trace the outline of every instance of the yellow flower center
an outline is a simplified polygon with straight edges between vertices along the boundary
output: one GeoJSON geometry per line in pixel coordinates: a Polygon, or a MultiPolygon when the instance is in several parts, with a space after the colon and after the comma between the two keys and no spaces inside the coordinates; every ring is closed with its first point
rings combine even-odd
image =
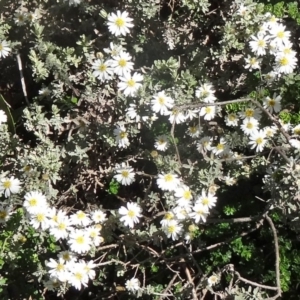
{"type": "Polygon", "coordinates": [[[78,212],[77,215],[78,219],[84,219],[86,217],[85,213],[81,211],[82,212],[78,212]]]}
{"type": "Polygon", "coordinates": [[[130,87],[134,87],[136,83],[133,79],[131,79],[127,81],[127,85],[130,87]]]}
{"type": "Polygon", "coordinates": [[[73,275],[77,278],[75,279],[78,279],[80,282],[82,280],[83,276],[81,273],[78,272],[73,275]]]}
{"type": "Polygon", "coordinates": [[[248,129],[253,129],[254,126],[253,125],[251,122],[248,122],[246,126],[248,129]]]}
{"type": "Polygon", "coordinates": [[[59,223],[58,228],[60,230],[65,230],[66,228],[66,224],[62,223],[59,223]]]}
{"type": "Polygon", "coordinates": [[[173,215],[170,213],[166,213],[164,217],[164,219],[169,220],[173,219],[173,215]]]}
{"type": "Polygon", "coordinates": [[[191,196],[191,192],[187,190],[188,191],[184,191],[183,196],[184,199],[189,200],[190,200],[191,196]]]}
{"type": "Polygon", "coordinates": [[[0,211],[0,220],[4,220],[7,216],[8,215],[6,211],[0,211]]]}
{"type": "Polygon", "coordinates": [[[173,176],[170,174],[168,174],[164,176],[165,181],[168,182],[172,182],[173,180],[173,176]]]}
{"type": "Polygon", "coordinates": [[[62,264],[57,264],[56,269],[58,271],[63,271],[64,269],[64,265],[62,264]]]}
{"type": "Polygon", "coordinates": [[[76,238],[76,242],[79,244],[84,244],[85,241],[83,236],[80,236],[76,238]]]}
{"type": "Polygon", "coordinates": [[[253,117],[254,113],[254,110],[250,109],[247,109],[245,112],[246,117],[253,117]]]}
{"type": "Polygon", "coordinates": [[[209,199],[207,198],[203,198],[202,201],[203,206],[204,205],[208,205],[209,203],[209,199]]]}
{"type": "Polygon", "coordinates": [[[277,37],[281,39],[284,38],[284,31],[280,31],[277,33],[277,37]]]}
{"type": "Polygon", "coordinates": [[[3,182],[3,186],[6,190],[7,189],[11,188],[12,184],[10,180],[6,180],[3,182]]]}
{"type": "Polygon", "coordinates": [[[125,67],[127,65],[127,61],[124,59],[120,59],[118,63],[120,67],[125,67]]]}
{"type": "Polygon", "coordinates": [[[120,138],[123,139],[127,137],[127,133],[123,131],[120,133],[120,138]]]}
{"type": "Polygon", "coordinates": [[[97,237],[97,233],[95,231],[91,231],[90,233],[90,237],[94,238],[97,237]]]}
{"type": "Polygon", "coordinates": [[[236,120],[236,116],[231,114],[231,115],[228,116],[228,118],[231,122],[232,121],[236,120]]]}
{"type": "Polygon", "coordinates": [[[249,65],[254,65],[256,62],[256,58],[251,58],[249,63],[251,64],[249,65]]]}
{"type": "Polygon", "coordinates": [[[100,66],[99,64],[98,70],[102,72],[105,72],[107,70],[107,66],[105,64],[101,64],[100,66]]]}
{"type": "Polygon", "coordinates": [[[208,114],[212,112],[212,108],[210,107],[206,107],[205,110],[206,114],[208,114]]]}
{"type": "Polygon", "coordinates": [[[265,41],[263,40],[259,40],[258,42],[258,46],[261,47],[265,47],[265,41]]]}
{"type": "Polygon", "coordinates": [[[121,174],[124,178],[128,178],[129,174],[130,173],[126,170],[125,170],[121,172],[121,174]]]}
{"type": "Polygon", "coordinates": [[[45,215],[41,213],[40,213],[36,215],[36,218],[38,222],[43,222],[45,219],[45,215]]]}
{"type": "Polygon", "coordinates": [[[131,218],[135,217],[136,214],[135,213],[133,210],[129,210],[128,212],[128,216],[131,218]]]}
{"type": "Polygon", "coordinates": [[[29,172],[31,170],[31,166],[27,165],[22,169],[26,172],[29,172]]]}
{"type": "Polygon", "coordinates": [[[157,142],[161,145],[165,144],[166,141],[163,139],[161,139],[157,142]]]}
{"type": "Polygon", "coordinates": [[[70,260],[70,256],[69,253],[65,253],[64,255],[63,253],[63,258],[65,261],[69,261],[70,260]]]}
{"type": "Polygon", "coordinates": [[[159,104],[161,105],[165,104],[165,98],[161,97],[159,97],[158,100],[159,104]]]}
{"type": "Polygon", "coordinates": [[[268,103],[270,107],[271,106],[274,106],[275,104],[275,100],[274,99],[270,99],[268,103]]]}
{"type": "Polygon", "coordinates": [[[296,128],[295,130],[294,128],[294,133],[298,135],[300,135],[300,128],[296,128]]]}
{"type": "Polygon", "coordinates": [[[125,20],[121,18],[117,18],[115,21],[115,24],[119,27],[123,27],[125,24],[125,20]]]}
{"type": "Polygon", "coordinates": [[[259,138],[256,139],[256,142],[258,145],[263,143],[263,139],[259,137],[259,138]]]}
{"type": "Polygon", "coordinates": [[[190,132],[193,134],[197,132],[197,127],[195,126],[193,126],[189,128],[190,132]]]}
{"type": "Polygon", "coordinates": [[[224,149],[224,145],[223,144],[219,144],[216,146],[217,150],[223,150],[224,149]]]}
{"type": "Polygon", "coordinates": [[[287,57],[283,57],[279,60],[279,64],[282,66],[284,66],[288,65],[289,61],[287,57]]]}
{"type": "Polygon", "coordinates": [[[174,233],[176,229],[176,226],[172,225],[169,225],[168,228],[168,232],[170,233],[174,233]]]}
{"type": "Polygon", "coordinates": [[[36,200],[38,199],[32,198],[29,200],[29,204],[31,207],[36,206],[37,206],[38,201],[36,200]]]}

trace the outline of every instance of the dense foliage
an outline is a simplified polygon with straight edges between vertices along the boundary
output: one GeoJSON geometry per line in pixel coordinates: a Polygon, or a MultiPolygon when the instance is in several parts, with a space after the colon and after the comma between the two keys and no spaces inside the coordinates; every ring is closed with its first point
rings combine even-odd
{"type": "Polygon", "coordinates": [[[0,80],[0,293],[1,299],[174,299],[298,299],[300,270],[299,229],[300,170],[299,166],[300,140],[300,116],[299,112],[300,78],[298,65],[300,12],[296,1],[271,1],[231,0],[225,1],[203,0],[137,1],[55,0],[15,1],[1,1],[0,42],[0,63],[3,75],[0,80]]]}

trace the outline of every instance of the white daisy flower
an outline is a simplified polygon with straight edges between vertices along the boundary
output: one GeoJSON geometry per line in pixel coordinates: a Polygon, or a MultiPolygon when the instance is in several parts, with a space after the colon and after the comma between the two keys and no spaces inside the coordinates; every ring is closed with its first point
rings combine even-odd
{"type": "Polygon", "coordinates": [[[45,230],[49,228],[50,226],[50,221],[47,212],[47,210],[44,210],[44,211],[40,209],[39,211],[33,214],[30,214],[30,223],[32,227],[36,229],[40,228],[43,230],[45,230]]]}
{"type": "Polygon", "coordinates": [[[6,123],[7,121],[7,117],[4,111],[2,110],[0,110],[0,126],[2,123],[6,123]]]}
{"type": "Polygon", "coordinates": [[[212,207],[216,205],[217,197],[214,197],[212,194],[208,193],[206,193],[203,189],[202,192],[201,196],[198,196],[197,200],[196,198],[196,204],[202,204],[204,208],[205,206],[207,209],[207,211],[212,208],[212,207]]]}
{"type": "Polygon", "coordinates": [[[218,146],[212,147],[212,151],[215,155],[219,155],[220,154],[227,149],[226,146],[226,140],[222,137],[217,145],[218,146]]]}
{"type": "Polygon", "coordinates": [[[154,147],[158,150],[162,151],[166,151],[169,146],[169,144],[168,137],[165,135],[161,135],[156,137],[154,147]]]}
{"type": "Polygon", "coordinates": [[[201,138],[198,144],[197,145],[197,150],[202,153],[203,152],[209,151],[213,148],[211,148],[212,138],[207,136],[206,136],[202,138],[201,138]]]}
{"type": "Polygon", "coordinates": [[[134,169],[128,166],[124,163],[122,163],[120,167],[120,165],[117,165],[116,170],[115,170],[117,173],[114,177],[117,181],[123,185],[129,185],[134,182],[135,176],[134,169]]]}
{"type": "Polygon", "coordinates": [[[125,11],[121,13],[120,11],[117,11],[117,13],[111,13],[108,17],[108,28],[111,33],[116,36],[124,35],[122,36],[124,36],[130,32],[130,27],[131,29],[134,25],[132,23],[133,19],[128,17],[128,13],[125,11]]]}
{"type": "Polygon", "coordinates": [[[203,85],[198,88],[197,88],[195,93],[196,97],[200,98],[203,102],[209,103],[213,103],[216,99],[216,98],[214,95],[215,91],[213,89],[212,85],[209,83],[204,83],[203,85]]]}
{"type": "Polygon", "coordinates": [[[98,59],[93,62],[92,67],[94,69],[93,74],[96,78],[103,82],[111,79],[114,72],[113,68],[110,66],[112,66],[112,62],[111,60],[103,61],[102,59],[98,59]]]}
{"type": "Polygon", "coordinates": [[[170,111],[169,110],[173,108],[174,102],[174,100],[170,97],[166,96],[164,91],[160,91],[156,96],[155,95],[151,101],[152,109],[154,112],[159,113],[162,115],[169,115],[170,113],[170,111]]]}
{"type": "Polygon", "coordinates": [[[12,215],[11,207],[7,206],[4,206],[0,205],[0,223],[5,223],[9,220],[11,213],[12,215]]]}
{"type": "Polygon", "coordinates": [[[219,281],[219,277],[215,275],[210,276],[207,280],[207,282],[210,287],[218,283],[219,281]]]}
{"type": "Polygon", "coordinates": [[[192,209],[191,206],[186,205],[185,207],[177,206],[174,208],[173,209],[174,215],[175,215],[177,220],[184,220],[189,217],[189,213],[190,213],[192,209]]]}
{"type": "Polygon", "coordinates": [[[178,179],[178,175],[170,173],[166,173],[168,174],[159,174],[158,177],[157,181],[158,187],[165,191],[174,191],[180,184],[180,180],[178,179]]]}
{"type": "Polygon", "coordinates": [[[114,56],[112,61],[111,63],[114,73],[120,76],[124,76],[129,73],[133,68],[134,64],[130,60],[133,58],[126,52],[122,51],[117,55],[119,56],[114,56]]]}
{"type": "Polygon", "coordinates": [[[27,12],[25,16],[26,16],[26,20],[31,23],[33,23],[38,17],[36,13],[34,12],[27,12]]]}
{"type": "Polygon", "coordinates": [[[79,254],[88,252],[90,250],[92,241],[91,240],[86,230],[74,229],[74,230],[70,232],[68,242],[69,246],[70,244],[70,249],[74,252],[79,253],[79,254]]]}
{"type": "Polygon", "coordinates": [[[45,264],[50,270],[48,271],[51,277],[58,278],[60,281],[65,282],[67,277],[68,277],[69,273],[66,266],[65,261],[61,258],[58,259],[58,261],[54,260],[55,259],[50,258],[50,260],[45,262],[45,264]]]}
{"type": "Polygon", "coordinates": [[[277,127],[275,126],[270,127],[272,126],[270,126],[268,126],[264,128],[263,129],[265,133],[267,138],[270,138],[274,136],[277,130],[277,127]]]}
{"type": "Polygon", "coordinates": [[[130,226],[128,227],[133,228],[135,223],[139,223],[139,218],[142,217],[141,212],[141,208],[138,204],[130,202],[127,203],[127,208],[123,206],[119,209],[119,214],[123,216],[120,219],[121,222],[123,222],[125,226],[130,226]]]}
{"type": "Polygon", "coordinates": [[[206,222],[207,217],[209,212],[208,211],[208,207],[200,203],[196,203],[193,208],[193,211],[194,212],[190,213],[190,217],[194,219],[196,223],[198,223],[202,220],[204,222],[206,222]]]}
{"type": "Polygon", "coordinates": [[[96,275],[96,273],[94,269],[96,266],[93,261],[86,262],[82,260],[83,268],[89,278],[89,279],[94,280],[96,275]]]}
{"type": "Polygon", "coordinates": [[[84,226],[88,226],[91,222],[90,216],[84,212],[80,210],[74,214],[70,216],[70,218],[71,224],[86,227],[84,226]]]}
{"type": "Polygon", "coordinates": [[[258,120],[262,119],[261,118],[261,111],[257,108],[251,105],[251,106],[245,108],[243,111],[239,112],[239,116],[243,119],[248,118],[254,118],[258,120]]]}
{"type": "Polygon", "coordinates": [[[169,211],[165,213],[164,217],[160,222],[161,226],[163,227],[168,225],[170,221],[174,219],[175,217],[174,213],[170,211],[169,211]]]}
{"type": "Polygon", "coordinates": [[[201,133],[199,125],[195,125],[197,126],[189,126],[188,131],[187,129],[187,134],[193,138],[195,138],[199,137],[201,133]]]}
{"type": "Polygon", "coordinates": [[[122,124],[121,126],[115,128],[114,130],[114,134],[116,138],[116,142],[117,142],[119,148],[127,148],[130,144],[128,138],[128,133],[127,133],[125,128],[122,124]]]}
{"type": "Polygon", "coordinates": [[[86,228],[86,229],[91,240],[94,246],[96,246],[96,247],[100,245],[103,240],[103,239],[100,235],[100,228],[99,228],[95,226],[93,226],[86,228]]]}
{"type": "Polygon", "coordinates": [[[216,107],[214,106],[205,106],[207,107],[202,107],[200,111],[200,116],[204,116],[204,120],[210,121],[211,120],[215,117],[216,111],[216,107]]]}
{"type": "Polygon", "coordinates": [[[258,130],[259,122],[258,123],[257,119],[251,118],[245,118],[242,125],[241,126],[242,131],[246,134],[249,135],[258,130]]]}
{"type": "Polygon", "coordinates": [[[51,223],[50,228],[50,234],[54,236],[57,241],[60,239],[66,239],[71,231],[73,230],[72,224],[68,216],[59,216],[61,217],[57,217],[55,224],[51,223]]]}
{"type": "Polygon", "coordinates": [[[129,104],[129,106],[126,110],[126,114],[131,120],[135,119],[135,122],[140,122],[141,118],[140,114],[139,116],[136,109],[136,106],[137,108],[136,104],[131,104],[133,103],[129,104]]]}
{"type": "Polygon", "coordinates": [[[139,82],[143,80],[143,75],[140,74],[136,72],[131,76],[130,73],[128,73],[124,74],[122,78],[121,76],[120,79],[121,80],[118,84],[118,88],[123,91],[124,95],[127,96],[135,96],[136,93],[141,86],[142,88],[142,84],[139,82]]]}
{"type": "Polygon", "coordinates": [[[290,139],[289,141],[291,145],[295,148],[299,150],[300,148],[300,141],[296,139],[290,139]]]}
{"type": "Polygon", "coordinates": [[[4,40],[2,41],[0,41],[0,58],[2,57],[4,58],[8,56],[9,54],[10,51],[11,53],[11,48],[9,47],[7,42],[4,40]]]}
{"type": "Polygon", "coordinates": [[[279,54],[279,55],[275,57],[276,65],[275,67],[277,72],[281,73],[286,74],[292,73],[296,66],[297,58],[289,55],[283,54],[279,54]]]}
{"type": "Polygon", "coordinates": [[[16,12],[14,16],[14,20],[17,25],[19,26],[23,26],[25,23],[27,19],[26,16],[26,14],[22,12],[16,12]]]}
{"type": "Polygon", "coordinates": [[[43,210],[48,207],[48,204],[45,196],[41,193],[37,191],[33,191],[25,194],[24,198],[25,200],[23,204],[23,205],[30,214],[38,213],[41,210],[43,210]]]}
{"type": "Polygon", "coordinates": [[[166,226],[162,227],[163,232],[164,231],[168,238],[172,238],[173,241],[177,240],[181,234],[182,232],[182,225],[177,222],[179,221],[174,220],[170,220],[166,226]]]}
{"type": "Polygon", "coordinates": [[[80,263],[76,262],[75,263],[69,264],[68,268],[71,270],[70,274],[68,278],[68,283],[76,288],[76,289],[81,290],[82,286],[87,287],[89,279],[88,275],[85,269],[85,265],[83,263],[79,262],[80,263]]]}
{"type": "Polygon", "coordinates": [[[300,135],[300,124],[298,125],[296,125],[292,130],[293,134],[298,135],[300,135]]]}
{"type": "Polygon", "coordinates": [[[258,56],[262,56],[266,54],[267,45],[268,41],[268,37],[260,35],[261,36],[255,37],[257,36],[252,36],[252,41],[250,41],[250,46],[253,53],[258,56]]]}
{"type": "Polygon", "coordinates": [[[177,199],[176,200],[177,205],[178,205],[181,207],[185,207],[190,205],[193,198],[192,193],[189,187],[184,185],[182,185],[175,189],[175,194],[174,194],[177,199]]]}
{"type": "Polygon", "coordinates": [[[20,181],[12,176],[13,177],[7,178],[1,178],[0,181],[0,194],[4,193],[5,197],[9,197],[12,194],[20,193],[19,192],[21,188],[20,185],[21,185],[20,181]]]}
{"type": "Polygon", "coordinates": [[[131,292],[135,292],[139,290],[140,288],[140,283],[138,279],[137,278],[133,278],[131,279],[126,281],[125,286],[127,290],[131,292]]]}
{"type": "Polygon", "coordinates": [[[184,113],[181,112],[177,109],[175,108],[174,107],[170,113],[170,115],[169,120],[172,125],[175,121],[175,123],[178,124],[185,122],[185,117],[184,113]]]}
{"type": "Polygon", "coordinates": [[[50,277],[49,280],[45,281],[43,281],[44,287],[47,288],[48,291],[55,291],[59,290],[60,286],[64,283],[62,282],[58,279],[53,277],[50,277]]]}
{"type": "Polygon", "coordinates": [[[272,83],[277,77],[278,75],[279,74],[273,71],[270,72],[266,74],[265,76],[264,74],[264,80],[268,83],[272,83]]]}
{"type": "Polygon", "coordinates": [[[96,224],[100,223],[100,224],[105,222],[107,220],[106,215],[102,210],[98,209],[99,210],[95,210],[92,214],[92,219],[96,224]]]}
{"type": "Polygon", "coordinates": [[[263,149],[267,141],[266,139],[266,135],[264,131],[262,130],[258,131],[257,131],[251,134],[249,138],[250,138],[249,145],[251,145],[251,149],[252,149],[256,148],[256,152],[261,152],[263,149]]]}
{"type": "Polygon", "coordinates": [[[187,111],[186,109],[185,115],[186,113],[185,118],[191,120],[192,120],[198,117],[199,113],[200,110],[198,109],[188,109],[187,111]]]}
{"type": "Polygon", "coordinates": [[[246,69],[250,69],[248,70],[250,71],[257,69],[260,69],[260,65],[262,61],[261,59],[254,57],[247,56],[249,57],[245,58],[246,65],[245,66],[246,69]]]}
{"type": "Polygon", "coordinates": [[[277,24],[277,25],[270,29],[270,34],[273,39],[278,45],[283,45],[281,44],[289,42],[289,39],[291,35],[290,31],[286,31],[285,28],[285,26],[281,24],[277,24]]]}
{"type": "Polygon", "coordinates": [[[122,45],[118,45],[113,43],[114,42],[110,42],[110,47],[108,48],[104,48],[103,51],[108,54],[112,56],[113,57],[118,56],[123,49],[122,45]]]}
{"type": "Polygon", "coordinates": [[[233,113],[230,113],[226,115],[225,118],[225,122],[227,126],[238,126],[238,122],[239,120],[237,114],[233,113]]]}

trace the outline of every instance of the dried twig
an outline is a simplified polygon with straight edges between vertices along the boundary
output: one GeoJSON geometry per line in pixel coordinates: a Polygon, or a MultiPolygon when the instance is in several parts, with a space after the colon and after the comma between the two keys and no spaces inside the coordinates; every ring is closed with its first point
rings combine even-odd
{"type": "Polygon", "coordinates": [[[275,268],[277,291],[277,295],[275,296],[276,298],[275,299],[281,296],[282,290],[281,291],[280,274],[280,263],[279,246],[277,232],[273,222],[271,218],[267,215],[266,214],[266,219],[268,222],[271,228],[273,234],[275,251],[275,268]],[[277,296],[278,294],[278,297],[276,297],[277,296]]]}
{"type": "Polygon", "coordinates": [[[25,81],[23,73],[22,63],[21,58],[19,53],[16,55],[17,59],[18,67],[19,69],[21,82],[23,94],[26,102],[28,106],[30,104],[28,99],[26,87],[25,81]]]}

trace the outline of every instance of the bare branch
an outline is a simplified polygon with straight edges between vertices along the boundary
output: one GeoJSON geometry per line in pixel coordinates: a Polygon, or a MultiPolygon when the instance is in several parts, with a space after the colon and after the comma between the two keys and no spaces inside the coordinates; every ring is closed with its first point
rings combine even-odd
{"type": "Polygon", "coordinates": [[[281,292],[280,274],[280,263],[279,246],[277,232],[273,222],[271,218],[267,215],[266,214],[266,219],[268,222],[271,228],[273,234],[275,251],[275,265],[276,281],[278,296],[281,296],[282,290],[281,292]]]}

